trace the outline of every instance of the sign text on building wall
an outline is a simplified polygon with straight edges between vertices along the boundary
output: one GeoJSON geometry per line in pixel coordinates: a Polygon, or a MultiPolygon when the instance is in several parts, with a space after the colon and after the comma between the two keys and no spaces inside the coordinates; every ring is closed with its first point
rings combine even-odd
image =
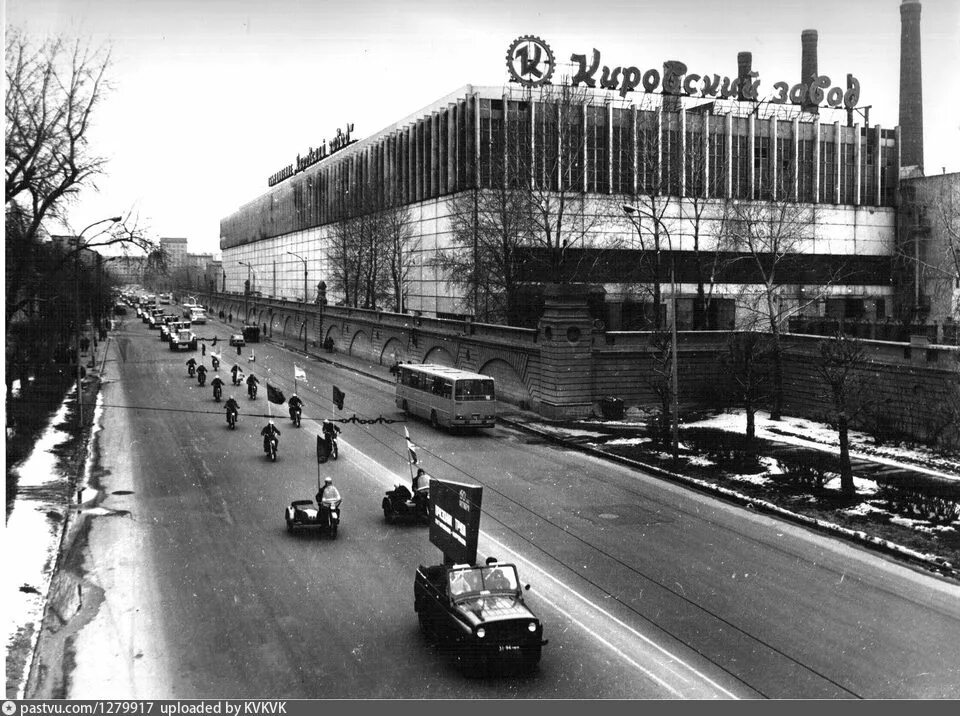
{"type": "MultiPolygon", "coordinates": [[[[732,78],[709,73],[702,75],[688,72],[687,65],[679,61],[665,61],[662,70],[653,68],[643,71],[635,66],[601,66],[601,54],[595,47],[589,57],[585,54],[571,54],[570,59],[576,68],[570,82],[573,87],[581,86],[616,90],[622,98],[632,91],[707,98],[737,99],[742,96],[747,101],[761,101],[761,83],[757,72],[751,72],[745,78],[732,78]]],[[[773,84],[774,93],[764,100],[777,104],[803,104],[808,101],[813,104],[853,109],[859,101],[860,85],[856,78],[848,75],[849,89],[833,86],[829,76],[821,75],[811,82],[790,84],[781,80],[773,84]]],[[[536,36],[526,35],[512,42],[507,55],[507,66],[511,79],[528,88],[548,84],[555,68],[553,52],[545,42],[536,36]]]]}
{"type": "Polygon", "coordinates": [[[295,162],[286,166],[268,178],[268,186],[272,186],[288,178],[354,142],[351,136],[354,127],[353,123],[347,123],[344,129],[338,128],[335,137],[329,141],[325,141],[317,148],[310,148],[304,156],[297,155],[295,162]]]}

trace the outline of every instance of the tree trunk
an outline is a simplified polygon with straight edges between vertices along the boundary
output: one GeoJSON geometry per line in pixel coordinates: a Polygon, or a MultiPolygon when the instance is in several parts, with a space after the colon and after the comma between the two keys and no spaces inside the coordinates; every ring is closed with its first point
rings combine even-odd
{"type": "Polygon", "coordinates": [[[838,429],[840,449],[840,459],[841,491],[844,496],[851,497],[855,496],[855,490],[849,453],[848,419],[845,411],[840,411],[838,417],[838,429]]]}

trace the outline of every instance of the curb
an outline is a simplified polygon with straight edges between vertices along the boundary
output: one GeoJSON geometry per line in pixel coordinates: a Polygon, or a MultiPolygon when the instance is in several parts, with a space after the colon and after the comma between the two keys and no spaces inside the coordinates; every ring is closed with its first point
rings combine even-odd
{"type": "Polygon", "coordinates": [[[755,499],[712,483],[597,449],[565,440],[550,433],[501,416],[499,420],[521,431],[536,435],[551,442],[595,457],[642,470],[712,496],[719,496],[748,508],[764,512],[821,532],[846,539],[913,562],[941,576],[960,580],[960,572],[949,562],[943,558],[921,553],[888,540],[878,538],[858,530],[852,530],[830,522],[790,511],[767,501],[755,499]]]}

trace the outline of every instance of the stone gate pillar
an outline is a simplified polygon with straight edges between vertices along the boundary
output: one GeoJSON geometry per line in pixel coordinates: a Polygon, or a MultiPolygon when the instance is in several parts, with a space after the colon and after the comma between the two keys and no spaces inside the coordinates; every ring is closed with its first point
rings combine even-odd
{"type": "Polygon", "coordinates": [[[588,310],[588,290],[586,286],[549,284],[544,289],[545,308],[538,325],[541,357],[541,372],[539,390],[540,414],[552,419],[579,418],[592,414],[593,402],[592,319],[588,310]]]}

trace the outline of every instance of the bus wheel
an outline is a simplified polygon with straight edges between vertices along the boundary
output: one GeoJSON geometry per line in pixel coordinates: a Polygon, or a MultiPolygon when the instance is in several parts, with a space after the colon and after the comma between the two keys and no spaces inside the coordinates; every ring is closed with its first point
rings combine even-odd
{"type": "Polygon", "coordinates": [[[430,421],[433,428],[439,430],[441,429],[441,425],[438,418],[436,411],[432,410],[431,412],[430,421]]]}

